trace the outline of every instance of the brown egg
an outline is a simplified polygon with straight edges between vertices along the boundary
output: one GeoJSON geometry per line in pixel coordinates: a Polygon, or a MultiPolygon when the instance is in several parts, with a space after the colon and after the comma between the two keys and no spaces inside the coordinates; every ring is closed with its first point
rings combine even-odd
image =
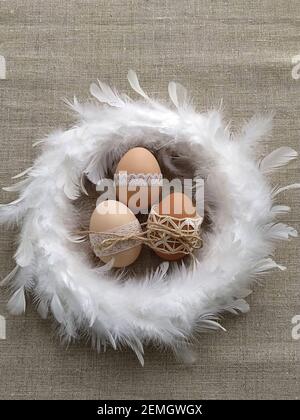
{"type": "Polygon", "coordinates": [[[158,208],[159,210],[159,214],[164,215],[169,215],[181,219],[189,217],[196,217],[196,209],[191,200],[188,196],[179,192],[174,192],[163,198],[160,202],[158,208]]]}
{"type": "MultiPolygon", "coordinates": [[[[93,212],[90,221],[90,232],[112,232],[124,235],[136,232],[138,235],[141,231],[141,226],[137,219],[131,210],[122,203],[114,200],[108,200],[100,203],[93,212]]],[[[125,267],[133,263],[138,257],[141,251],[142,245],[131,240],[132,241],[123,242],[118,245],[111,248],[103,256],[101,252],[97,252],[97,241],[101,241],[101,236],[99,235],[90,234],[91,243],[95,253],[103,262],[107,263],[114,257],[113,267],[125,267]]],[[[104,236],[105,239],[108,236],[104,236]]]]}
{"type": "Polygon", "coordinates": [[[119,181],[125,178],[125,182],[116,183],[117,199],[127,205],[135,214],[139,212],[146,213],[151,206],[159,201],[160,189],[158,182],[162,177],[159,165],[156,159],[152,153],[146,149],[141,147],[135,147],[127,152],[121,159],[116,169],[115,180],[119,177],[119,181]],[[152,186],[148,181],[152,179],[153,181],[152,186]],[[127,176],[127,183],[126,181],[126,174],[127,176]]]}
{"type": "MultiPolygon", "coordinates": [[[[161,215],[168,215],[177,219],[193,218],[197,216],[196,209],[191,200],[187,195],[177,192],[175,192],[163,198],[159,204],[158,209],[158,213],[161,215]]],[[[181,259],[186,255],[184,253],[180,253],[170,254],[164,252],[160,252],[155,250],[156,254],[158,255],[163,259],[170,261],[175,261],[181,259]]]]}

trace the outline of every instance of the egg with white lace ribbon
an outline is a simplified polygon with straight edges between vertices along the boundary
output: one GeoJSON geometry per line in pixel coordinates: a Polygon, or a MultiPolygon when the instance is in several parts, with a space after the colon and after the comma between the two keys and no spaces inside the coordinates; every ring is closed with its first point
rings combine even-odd
{"type": "Polygon", "coordinates": [[[159,201],[160,192],[162,181],[162,173],[158,162],[153,154],[148,150],[142,147],[136,147],[131,149],[122,157],[117,166],[115,173],[114,180],[116,188],[117,199],[128,206],[135,214],[139,213],[146,213],[151,206],[159,201]]]}
{"type": "Polygon", "coordinates": [[[139,236],[142,232],[141,226],[138,220],[130,209],[122,203],[114,200],[108,200],[100,203],[93,212],[90,220],[89,235],[91,246],[95,254],[105,263],[112,262],[112,267],[125,267],[133,263],[139,256],[142,246],[139,236]]]}

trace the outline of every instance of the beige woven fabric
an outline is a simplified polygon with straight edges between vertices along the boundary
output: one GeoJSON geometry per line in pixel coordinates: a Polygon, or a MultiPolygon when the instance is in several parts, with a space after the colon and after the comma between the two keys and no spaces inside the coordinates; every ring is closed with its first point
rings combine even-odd
{"type": "MultiPolygon", "coordinates": [[[[300,53],[299,30],[300,8],[298,1],[258,1],[110,0],[79,1],[71,0],[11,0],[0,2],[0,53],[6,60],[6,80],[1,80],[4,76],[2,58],[0,67],[0,177],[2,186],[11,183],[10,177],[28,167],[37,153],[31,144],[53,129],[70,125],[73,119],[60,99],[77,94],[80,99],[87,99],[89,84],[98,77],[130,92],[125,78],[128,68],[136,69],[145,90],[165,99],[168,80],[176,79],[189,89],[199,110],[219,105],[222,97],[225,114],[235,128],[254,113],[269,110],[276,111],[274,131],[268,146],[269,151],[281,145],[289,145],[298,149],[299,135],[300,80],[295,67],[293,75],[293,57],[300,53]]],[[[190,367],[179,365],[171,354],[158,352],[154,349],[147,349],[144,369],[130,351],[118,352],[109,349],[106,354],[96,354],[83,344],[75,344],[65,350],[54,335],[50,320],[42,321],[31,306],[24,317],[8,316],[5,306],[8,294],[1,291],[0,314],[6,317],[7,340],[0,340],[0,398],[90,399],[121,398],[147,399],[152,398],[298,398],[300,394],[300,340],[292,340],[292,316],[300,314],[299,261],[299,242],[295,240],[280,247],[276,256],[278,262],[288,265],[288,271],[270,274],[264,287],[257,287],[250,299],[251,313],[240,317],[227,317],[222,321],[228,332],[202,335],[197,346],[198,362],[190,367]]],[[[1,228],[0,245],[0,276],[12,269],[15,235],[1,228]]],[[[299,163],[293,163],[274,176],[274,182],[283,185],[299,180],[299,163]]],[[[284,219],[299,228],[299,193],[290,193],[283,198],[294,208],[284,219]]],[[[13,195],[1,192],[1,201],[8,201],[13,195]]]]}

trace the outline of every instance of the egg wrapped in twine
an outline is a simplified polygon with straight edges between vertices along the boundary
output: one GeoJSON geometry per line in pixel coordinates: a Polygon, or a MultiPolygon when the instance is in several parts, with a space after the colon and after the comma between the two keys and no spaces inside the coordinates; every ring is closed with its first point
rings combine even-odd
{"type": "Polygon", "coordinates": [[[198,215],[195,207],[189,197],[181,193],[172,193],[164,198],[159,204],[152,207],[147,224],[147,236],[148,244],[155,252],[159,256],[164,260],[173,261],[178,260],[191,253],[202,246],[202,240],[200,234],[200,229],[203,219],[202,217],[198,215]]]}

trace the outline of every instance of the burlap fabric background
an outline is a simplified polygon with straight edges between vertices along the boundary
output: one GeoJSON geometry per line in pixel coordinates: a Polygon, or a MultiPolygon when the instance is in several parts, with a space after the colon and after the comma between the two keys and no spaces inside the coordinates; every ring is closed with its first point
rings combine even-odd
{"type": "MultiPolygon", "coordinates": [[[[299,132],[300,81],[292,75],[293,57],[300,53],[299,30],[300,8],[298,1],[203,1],[163,0],[152,1],[118,0],[94,1],[13,0],[0,2],[0,54],[5,57],[7,66],[6,80],[0,80],[0,128],[1,187],[11,183],[9,178],[29,166],[38,151],[32,148],[32,143],[57,127],[68,127],[73,120],[61,99],[76,94],[81,100],[88,97],[89,84],[98,77],[130,92],[125,77],[129,67],[138,71],[143,88],[158,97],[166,97],[167,81],[175,79],[186,86],[194,98],[194,103],[200,111],[219,104],[222,97],[226,116],[235,128],[254,113],[269,110],[276,111],[273,134],[268,146],[269,151],[281,145],[291,145],[298,150],[299,132]]],[[[106,354],[96,354],[83,344],[72,345],[67,350],[61,347],[52,329],[51,320],[42,321],[30,305],[24,317],[8,316],[5,306],[8,294],[1,291],[0,313],[6,317],[7,340],[0,340],[0,398],[45,398],[49,399],[132,398],[141,399],[162,398],[297,398],[300,394],[300,341],[292,339],[292,316],[300,314],[299,285],[299,242],[295,240],[280,247],[276,256],[278,262],[288,264],[287,272],[273,272],[262,287],[258,286],[250,298],[251,312],[243,317],[227,317],[222,321],[228,332],[202,335],[197,346],[198,362],[190,367],[179,365],[170,354],[160,354],[150,347],[146,353],[145,367],[141,368],[131,351],[118,352],[109,349],[106,354]]],[[[15,235],[1,228],[0,273],[3,277],[13,266],[12,257],[15,247],[15,235]]],[[[274,176],[274,182],[283,185],[299,180],[299,163],[294,163],[274,176]]],[[[285,193],[285,200],[294,209],[285,219],[297,227],[299,223],[299,193],[285,193]]],[[[1,192],[1,202],[14,198],[11,194],[1,192]]]]}

